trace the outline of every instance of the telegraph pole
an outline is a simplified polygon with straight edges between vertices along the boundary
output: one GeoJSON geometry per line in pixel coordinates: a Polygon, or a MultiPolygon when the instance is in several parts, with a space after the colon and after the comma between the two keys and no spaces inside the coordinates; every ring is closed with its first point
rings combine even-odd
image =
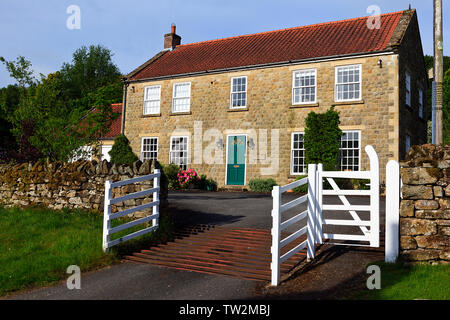
{"type": "Polygon", "coordinates": [[[433,142],[438,145],[443,143],[443,73],[443,42],[442,25],[443,27],[442,18],[442,0],[434,0],[434,66],[433,70],[434,74],[433,78],[435,89],[435,106],[433,106],[435,110],[435,121],[436,121],[433,125],[435,128],[435,132],[436,136],[434,137],[433,142]]]}

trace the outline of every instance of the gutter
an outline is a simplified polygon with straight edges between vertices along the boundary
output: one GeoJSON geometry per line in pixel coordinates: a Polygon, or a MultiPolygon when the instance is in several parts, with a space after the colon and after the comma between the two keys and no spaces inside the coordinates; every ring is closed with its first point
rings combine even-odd
{"type": "Polygon", "coordinates": [[[127,85],[130,83],[135,83],[152,81],[157,80],[171,79],[183,77],[196,76],[234,71],[275,67],[290,65],[296,65],[310,63],[315,63],[327,61],[332,60],[341,60],[351,58],[366,57],[396,54],[391,48],[388,50],[386,50],[368,53],[352,54],[343,54],[330,56],[326,57],[292,60],[270,63],[266,63],[262,64],[228,68],[209,70],[179,74],[153,77],[141,79],[132,80],[126,79],[127,85]]]}

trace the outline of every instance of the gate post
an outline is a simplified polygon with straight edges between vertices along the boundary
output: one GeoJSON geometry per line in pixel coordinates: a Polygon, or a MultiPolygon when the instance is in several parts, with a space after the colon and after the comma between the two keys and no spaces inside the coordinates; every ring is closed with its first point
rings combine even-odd
{"type": "Polygon", "coordinates": [[[322,209],[323,201],[323,196],[322,192],[323,188],[323,184],[321,174],[323,170],[323,164],[319,163],[317,166],[316,177],[316,183],[315,181],[316,187],[316,201],[317,199],[316,206],[316,221],[315,219],[316,225],[315,227],[316,231],[316,243],[319,244],[323,244],[323,231],[322,227],[323,217],[322,209]]]}
{"type": "MultiPolygon", "coordinates": [[[[153,188],[161,187],[160,186],[160,176],[156,176],[153,180],[153,188]]],[[[154,206],[153,205],[152,214],[153,215],[158,215],[159,213],[159,204],[158,204],[154,206]]],[[[158,190],[154,192],[153,193],[153,202],[158,202],[159,200],[159,192],[158,190]]],[[[159,217],[152,219],[152,226],[158,226],[159,224],[159,217]]],[[[154,172],[156,174],[160,173],[160,169],[155,169],[154,172]]]]}
{"type": "Polygon", "coordinates": [[[391,160],[387,163],[386,170],[386,204],[385,219],[386,217],[385,226],[385,262],[395,262],[398,256],[399,248],[399,215],[400,183],[400,171],[399,164],[396,160],[391,160]]]}
{"type": "Polygon", "coordinates": [[[104,207],[103,232],[102,243],[102,247],[104,252],[108,252],[109,251],[108,247],[109,237],[110,222],[111,206],[110,201],[112,197],[112,193],[111,182],[110,180],[106,180],[105,183],[104,207]]]}
{"type": "Polygon", "coordinates": [[[316,232],[315,228],[316,212],[317,197],[316,192],[316,164],[309,164],[308,167],[308,203],[307,226],[307,261],[314,259],[315,253],[315,246],[316,232]]]}
{"type": "Polygon", "coordinates": [[[371,145],[366,145],[365,150],[369,157],[370,163],[370,219],[371,223],[370,228],[370,247],[379,247],[379,160],[377,154],[374,149],[371,145]]]}
{"type": "Polygon", "coordinates": [[[281,197],[281,191],[280,186],[274,186],[272,193],[273,200],[272,219],[272,229],[271,231],[272,239],[271,256],[272,254],[271,271],[271,285],[275,286],[279,284],[280,280],[280,227],[281,219],[280,215],[281,197]]]}

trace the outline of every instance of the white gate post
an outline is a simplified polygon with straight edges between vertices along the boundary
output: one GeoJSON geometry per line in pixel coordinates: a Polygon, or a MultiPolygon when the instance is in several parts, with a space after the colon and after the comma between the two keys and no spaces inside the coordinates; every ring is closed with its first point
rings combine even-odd
{"type": "Polygon", "coordinates": [[[309,260],[314,259],[315,253],[315,244],[316,232],[315,228],[316,212],[317,194],[316,196],[316,164],[309,164],[308,167],[308,203],[307,226],[307,259],[309,260]]]}
{"type": "Polygon", "coordinates": [[[386,191],[385,234],[385,262],[395,262],[398,256],[399,250],[399,216],[400,182],[400,169],[399,164],[396,160],[391,160],[387,163],[386,170],[386,191]]]}
{"type": "Polygon", "coordinates": [[[316,213],[315,227],[316,231],[316,243],[319,244],[323,244],[323,231],[322,227],[323,217],[322,209],[323,201],[323,196],[322,192],[323,188],[322,178],[321,176],[323,169],[323,164],[319,163],[317,166],[316,177],[316,200],[317,200],[315,209],[316,213]]]}
{"type": "MultiPolygon", "coordinates": [[[[160,185],[160,176],[158,176],[153,179],[153,188],[159,187],[160,185]]],[[[159,192],[158,190],[154,192],[153,193],[153,202],[155,202],[159,201],[159,192]]],[[[154,206],[153,207],[152,215],[156,215],[159,214],[159,204],[158,204],[154,206]]],[[[159,224],[159,217],[152,219],[152,226],[158,226],[159,224]]],[[[155,169],[154,172],[156,174],[160,173],[160,169],[155,169]]]]}
{"type": "Polygon", "coordinates": [[[369,157],[370,163],[370,219],[371,223],[370,228],[370,247],[379,247],[379,161],[378,156],[374,149],[371,145],[366,145],[365,150],[369,157]]]}
{"type": "Polygon", "coordinates": [[[271,285],[275,286],[279,284],[280,280],[280,227],[281,219],[280,215],[281,197],[281,191],[280,186],[274,186],[272,193],[273,200],[272,219],[272,228],[271,232],[272,236],[272,243],[271,252],[272,256],[271,269],[271,285]]]}
{"type": "Polygon", "coordinates": [[[108,180],[105,183],[104,207],[103,231],[102,243],[102,247],[104,252],[108,252],[109,251],[108,246],[109,238],[110,238],[108,234],[109,233],[110,225],[110,220],[111,208],[110,201],[112,197],[112,193],[111,182],[112,181],[108,180]]]}

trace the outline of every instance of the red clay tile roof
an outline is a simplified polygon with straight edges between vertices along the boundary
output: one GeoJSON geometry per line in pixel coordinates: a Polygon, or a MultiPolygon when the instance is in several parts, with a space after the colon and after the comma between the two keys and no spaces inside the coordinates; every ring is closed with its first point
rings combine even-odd
{"type": "Polygon", "coordinates": [[[367,24],[367,17],[344,20],[247,35],[181,45],[161,55],[149,63],[144,64],[142,70],[137,69],[129,75],[129,80],[135,80],[158,77],[233,68],[271,63],[276,63],[339,55],[378,52],[388,49],[389,42],[405,10],[381,15],[381,29],[368,29],[367,24]]]}
{"type": "MultiPolygon", "coordinates": [[[[122,103],[113,103],[115,104],[111,104],[112,110],[115,113],[119,113],[119,115],[115,118],[111,124],[111,129],[102,137],[100,138],[105,139],[114,139],[117,135],[121,134],[122,124],[122,116],[121,118],[122,112],[122,103]]],[[[99,110],[94,107],[88,112],[95,112],[93,113],[99,112],[97,111],[99,110]]]]}

